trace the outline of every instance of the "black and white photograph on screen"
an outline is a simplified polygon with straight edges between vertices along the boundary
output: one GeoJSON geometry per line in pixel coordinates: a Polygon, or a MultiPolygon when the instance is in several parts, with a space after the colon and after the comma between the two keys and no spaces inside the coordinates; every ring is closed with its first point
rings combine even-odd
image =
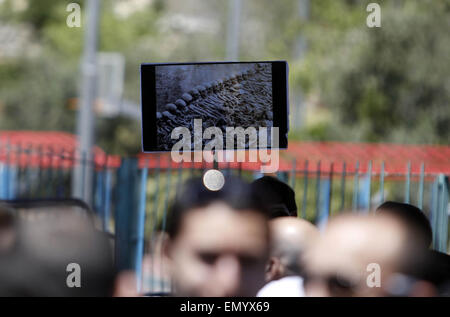
{"type": "MultiPolygon", "coordinates": [[[[226,143],[226,127],[241,127],[245,129],[249,127],[255,127],[258,132],[258,127],[266,127],[270,129],[273,125],[272,67],[271,63],[225,63],[220,64],[160,65],[155,68],[156,87],[157,121],[157,146],[160,151],[170,150],[178,140],[170,138],[172,131],[177,127],[187,127],[193,134],[194,119],[202,119],[203,132],[208,127],[217,127],[221,129],[224,137],[224,147],[226,143]]],[[[270,138],[267,144],[270,148],[270,138]]]]}

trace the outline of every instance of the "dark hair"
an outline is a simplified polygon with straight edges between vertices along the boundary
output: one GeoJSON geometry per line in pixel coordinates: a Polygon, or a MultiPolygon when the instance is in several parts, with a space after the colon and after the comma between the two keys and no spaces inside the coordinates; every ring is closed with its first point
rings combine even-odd
{"type": "Polygon", "coordinates": [[[251,185],[257,196],[269,209],[271,219],[283,216],[297,216],[297,207],[295,199],[295,192],[290,186],[274,177],[270,176],[265,176],[253,181],[251,185]]]}
{"type": "Polygon", "coordinates": [[[224,186],[219,191],[211,191],[205,187],[201,178],[194,178],[187,180],[181,189],[170,209],[167,231],[171,238],[176,237],[179,232],[184,217],[191,211],[196,208],[205,207],[215,202],[223,202],[234,210],[238,211],[243,210],[250,210],[259,213],[267,218],[267,210],[255,194],[250,185],[234,177],[226,177],[224,186]]]}
{"type": "Polygon", "coordinates": [[[430,223],[428,219],[421,209],[409,204],[390,201],[387,201],[382,204],[376,209],[376,213],[381,214],[388,214],[396,217],[402,221],[407,227],[411,229],[421,233],[423,241],[427,247],[431,244],[432,238],[432,229],[430,223]]]}

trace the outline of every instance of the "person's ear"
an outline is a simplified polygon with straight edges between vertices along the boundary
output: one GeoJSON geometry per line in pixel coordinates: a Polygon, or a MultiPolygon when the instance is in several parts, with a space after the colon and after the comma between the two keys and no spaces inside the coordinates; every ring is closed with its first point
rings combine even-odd
{"type": "Polygon", "coordinates": [[[269,282],[280,278],[281,276],[281,264],[280,260],[276,257],[270,257],[267,266],[266,264],[266,269],[265,276],[266,282],[269,282]]]}

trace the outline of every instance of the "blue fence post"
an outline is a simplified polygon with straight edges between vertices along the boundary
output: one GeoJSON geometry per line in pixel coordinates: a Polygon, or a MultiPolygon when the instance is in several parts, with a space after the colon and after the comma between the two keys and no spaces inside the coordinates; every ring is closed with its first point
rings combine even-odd
{"type": "Polygon", "coordinates": [[[316,224],[320,227],[318,228],[323,228],[326,224],[328,220],[330,212],[331,187],[331,183],[329,178],[327,179],[323,179],[320,183],[319,188],[320,192],[319,203],[319,207],[316,224]]]}
{"type": "Polygon", "coordinates": [[[288,182],[288,173],[284,171],[280,171],[282,172],[277,172],[276,175],[279,180],[287,184],[288,182]]]}
{"type": "MultiPolygon", "coordinates": [[[[160,196],[159,194],[161,166],[161,158],[158,154],[156,168],[154,177],[156,186],[154,195],[153,204],[153,211],[150,215],[151,222],[150,237],[150,241],[151,261],[151,291],[154,292],[155,290],[155,267],[154,263],[155,247],[155,236],[157,228],[158,214],[159,200],[160,196]]],[[[191,177],[193,177],[194,166],[194,162],[192,161],[191,177]]]]}
{"type": "Polygon", "coordinates": [[[6,163],[0,162],[0,199],[12,199],[16,198],[16,194],[17,172],[17,168],[14,164],[13,166],[8,155],[6,163]]]}
{"type": "Polygon", "coordinates": [[[25,178],[25,195],[28,199],[29,198],[31,197],[32,179],[31,181],[32,167],[32,162],[33,148],[31,144],[29,144],[26,151],[27,154],[25,178]]]}
{"type": "Polygon", "coordinates": [[[380,203],[383,203],[385,199],[384,194],[384,186],[385,168],[385,162],[383,161],[381,166],[380,177],[380,193],[381,197],[380,198],[380,203]]]}
{"type": "Polygon", "coordinates": [[[144,249],[144,237],[145,221],[146,199],[147,185],[148,165],[146,160],[145,165],[140,174],[139,198],[138,215],[137,228],[136,265],[137,287],[138,292],[141,292],[142,286],[142,264],[144,249]]]}
{"type": "Polygon", "coordinates": [[[333,161],[330,165],[329,180],[329,185],[328,210],[328,217],[332,212],[332,204],[333,195],[332,197],[333,189],[333,185],[334,167],[334,163],[333,161]]]}
{"type": "Polygon", "coordinates": [[[339,210],[339,211],[343,211],[345,207],[345,197],[346,179],[346,162],[343,162],[342,172],[341,179],[341,204],[339,210]]]}
{"type": "Polygon", "coordinates": [[[433,232],[433,249],[442,252],[447,253],[448,233],[448,217],[449,189],[449,182],[447,177],[443,174],[439,174],[436,179],[432,186],[431,205],[431,221],[433,232]]]}
{"type": "Polygon", "coordinates": [[[302,209],[301,218],[305,219],[306,217],[307,200],[308,188],[308,181],[309,175],[308,164],[308,160],[305,161],[304,170],[304,185],[303,192],[302,209]]]}
{"type": "Polygon", "coordinates": [[[61,198],[63,197],[63,189],[64,187],[62,178],[63,176],[63,170],[62,165],[64,153],[64,149],[60,149],[59,153],[57,154],[58,160],[57,170],[56,185],[56,197],[61,198]]]}
{"type": "Polygon", "coordinates": [[[367,186],[366,191],[367,189],[366,196],[367,194],[366,198],[368,203],[367,204],[367,211],[369,212],[371,208],[371,195],[372,177],[372,161],[369,161],[368,169],[367,174],[367,178],[368,178],[366,186],[367,186]]]}
{"type": "Polygon", "coordinates": [[[359,161],[357,161],[355,168],[354,182],[353,191],[353,196],[352,207],[353,211],[354,211],[358,210],[358,206],[359,204],[358,200],[359,188],[359,161]]]}
{"type": "Polygon", "coordinates": [[[117,175],[115,229],[116,238],[115,245],[116,267],[117,271],[126,270],[132,270],[138,273],[140,266],[139,260],[142,253],[140,249],[140,242],[139,229],[141,224],[141,220],[139,216],[138,205],[139,198],[138,187],[139,183],[137,159],[133,158],[123,159],[117,175]]]}
{"type": "Polygon", "coordinates": [[[316,213],[316,222],[320,213],[320,197],[321,191],[320,193],[321,186],[320,188],[321,178],[321,161],[319,160],[317,164],[316,179],[316,195],[315,199],[316,199],[315,203],[316,213]]]}
{"type": "Polygon", "coordinates": [[[6,172],[6,166],[1,161],[0,164],[0,199],[7,199],[6,186],[6,175],[5,170],[6,172]]]}
{"type": "Polygon", "coordinates": [[[16,192],[17,180],[17,167],[15,166],[10,166],[10,180],[9,178],[10,184],[9,191],[9,195],[8,199],[14,199],[16,198],[17,190],[16,192]]]}
{"type": "Polygon", "coordinates": [[[53,194],[52,188],[53,186],[53,163],[54,151],[52,146],[49,146],[49,149],[47,154],[48,164],[46,173],[47,183],[46,188],[47,186],[47,191],[46,195],[47,197],[51,197],[53,194]]]}
{"type": "Polygon", "coordinates": [[[424,171],[425,167],[423,162],[421,163],[420,174],[419,186],[418,201],[418,206],[421,210],[423,208],[423,204],[424,188],[424,171]]]}
{"type": "Polygon", "coordinates": [[[410,203],[410,187],[411,169],[411,162],[409,161],[407,165],[407,170],[405,186],[405,195],[404,202],[408,204],[410,203]]]}
{"type": "MultiPolygon", "coordinates": [[[[166,228],[167,216],[169,204],[169,198],[171,191],[171,185],[172,165],[172,161],[169,161],[169,165],[166,171],[166,190],[164,204],[162,222],[161,232],[165,232],[166,228]]],[[[161,267],[160,276],[161,276],[160,281],[161,292],[165,292],[165,286],[163,278],[162,279],[163,273],[163,261],[164,257],[161,253],[161,267]]],[[[162,241],[161,243],[161,251],[162,253],[163,248],[162,247],[162,241]]],[[[218,161],[217,164],[218,166],[218,161]]]]}
{"type": "Polygon", "coordinates": [[[358,192],[358,196],[357,209],[367,213],[370,211],[370,207],[371,203],[370,201],[371,197],[371,181],[372,167],[372,163],[371,160],[368,164],[368,169],[366,174],[361,176],[362,184],[359,184],[358,189],[357,187],[358,192]]]}
{"type": "Polygon", "coordinates": [[[101,170],[95,172],[95,178],[94,176],[95,181],[95,185],[94,204],[94,209],[97,214],[100,217],[98,218],[103,220],[101,216],[104,209],[103,205],[104,180],[103,181],[104,176],[104,172],[101,170]]]}
{"type": "Polygon", "coordinates": [[[4,173],[4,181],[5,193],[5,197],[6,199],[10,199],[9,194],[10,196],[10,189],[11,185],[10,178],[10,155],[11,149],[9,141],[9,139],[8,139],[6,147],[6,161],[4,173]]]}
{"type": "Polygon", "coordinates": [[[112,174],[111,170],[107,169],[106,168],[104,172],[105,174],[104,180],[105,182],[104,187],[103,208],[104,208],[102,213],[103,215],[103,229],[105,232],[109,232],[110,212],[111,200],[110,195],[111,197],[111,178],[112,174]]]}
{"type": "Polygon", "coordinates": [[[15,199],[16,197],[17,170],[17,168],[10,164],[5,164],[0,167],[0,178],[3,178],[0,181],[0,199],[15,199]]]}

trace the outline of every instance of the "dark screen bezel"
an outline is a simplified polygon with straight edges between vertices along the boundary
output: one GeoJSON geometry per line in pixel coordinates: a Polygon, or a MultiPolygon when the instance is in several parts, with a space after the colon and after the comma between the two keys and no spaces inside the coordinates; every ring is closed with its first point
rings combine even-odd
{"type": "MultiPolygon", "coordinates": [[[[274,117],[273,122],[273,127],[279,127],[279,144],[278,149],[286,149],[288,145],[288,136],[289,126],[288,117],[289,113],[288,92],[288,65],[286,61],[251,61],[247,62],[211,62],[179,63],[147,63],[141,64],[140,72],[141,76],[141,126],[142,140],[141,138],[142,150],[145,153],[155,153],[170,152],[170,151],[158,149],[157,140],[156,97],[155,66],[185,65],[216,64],[237,64],[260,63],[272,63],[272,85],[273,107],[273,113],[274,117]],[[144,90],[143,87],[150,87],[144,90]]],[[[269,148],[275,149],[274,146],[269,148]]]]}

